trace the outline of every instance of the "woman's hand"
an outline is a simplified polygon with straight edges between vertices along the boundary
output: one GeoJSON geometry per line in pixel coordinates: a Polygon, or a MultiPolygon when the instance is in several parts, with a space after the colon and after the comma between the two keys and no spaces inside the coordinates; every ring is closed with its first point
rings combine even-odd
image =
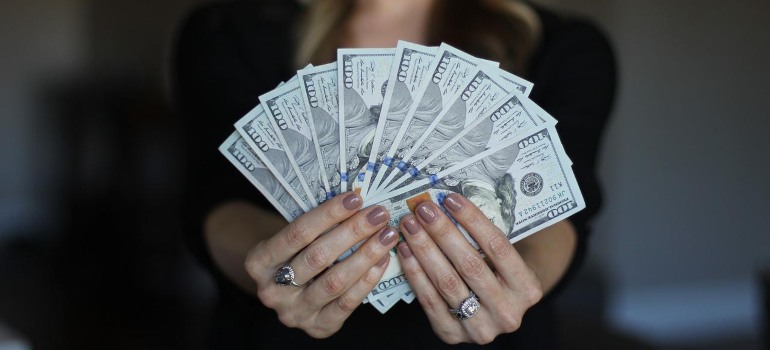
{"type": "Polygon", "coordinates": [[[389,262],[389,250],[395,246],[399,237],[394,229],[386,226],[390,214],[381,206],[374,206],[358,211],[363,201],[359,195],[351,192],[336,196],[298,218],[267,240],[260,243],[251,250],[246,259],[245,268],[257,285],[257,295],[264,305],[276,311],[281,322],[287,326],[302,329],[312,337],[323,338],[330,336],[340,329],[344,322],[376,285],[389,262]],[[295,274],[294,281],[301,286],[277,284],[275,278],[276,271],[284,265],[290,266],[295,274]],[[357,251],[343,261],[332,266],[336,259],[353,246],[366,239],[357,251]]]}
{"type": "Polygon", "coordinates": [[[444,341],[451,344],[466,342],[485,344],[494,340],[499,334],[514,332],[519,328],[524,312],[540,300],[543,293],[540,280],[533,270],[528,266],[500,230],[472,203],[460,195],[451,193],[443,203],[459,224],[465,228],[479,245],[494,268],[491,268],[477,250],[473,248],[451,220],[433,202],[423,202],[416,207],[415,214],[403,217],[400,223],[406,242],[398,245],[400,263],[412,288],[427,315],[436,334],[444,341]],[[477,297],[481,307],[468,319],[458,319],[448,310],[458,309],[463,301],[470,297],[472,291],[477,297]]]}

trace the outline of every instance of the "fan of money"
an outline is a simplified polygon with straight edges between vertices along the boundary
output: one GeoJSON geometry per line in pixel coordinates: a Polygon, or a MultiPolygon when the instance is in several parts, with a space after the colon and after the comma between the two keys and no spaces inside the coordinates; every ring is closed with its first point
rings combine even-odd
{"type": "MultiPolygon", "coordinates": [[[[497,63],[477,58],[446,44],[431,48],[400,40],[396,48],[374,49],[338,49],[336,62],[303,68],[293,77],[259,98],[260,104],[235,123],[235,131],[220,147],[221,152],[275,207],[289,222],[337,194],[352,190],[360,193],[366,206],[377,204],[389,209],[392,227],[419,202],[429,200],[441,206],[448,193],[460,193],[476,204],[513,243],[582,210],[585,204],[565,152],[555,129],[556,120],[528,98],[534,84],[499,68],[497,63]]],[[[413,302],[414,296],[402,272],[395,253],[391,251],[391,261],[379,284],[365,300],[383,313],[399,301],[413,302]]]]}

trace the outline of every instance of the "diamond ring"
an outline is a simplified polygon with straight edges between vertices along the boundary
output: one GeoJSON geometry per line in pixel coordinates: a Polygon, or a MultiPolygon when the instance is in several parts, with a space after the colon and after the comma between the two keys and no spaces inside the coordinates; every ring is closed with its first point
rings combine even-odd
{"type": "Polygon", "coordinates": [[[298,284],[294,281],[295,273],[292,267],[287,264],[280,267],[277,271],[274,276],[274,280],[277,285],[283,285],[281,286],[291,285],[297,287],[302,287],[304,284],[298,284]]]}
{"type": "Polygon", "coordinates": [[[481,306],[478,298],[472,290],[469,297],[462,301],[458,309],[449,309],[450,313],[457,319],[461,320],[465,320],[471,318],[477,313],[481,306]]]}

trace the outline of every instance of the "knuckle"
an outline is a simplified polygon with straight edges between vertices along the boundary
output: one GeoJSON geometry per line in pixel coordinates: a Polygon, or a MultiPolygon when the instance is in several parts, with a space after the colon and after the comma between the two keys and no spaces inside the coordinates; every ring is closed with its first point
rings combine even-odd
{"type": "Polygon", "coordinates": [[[339,295],[344,291],[347,278],[343,273],[336,271],[328,271],[324,276],[322,280],[322,286],[324,291],[330,296],[335,296],[339,295]]]}
{"type": "Polygon", "coordinates": [[[323,339],[329,337],[332,333],[324,329],[316,327],[305,329],[303,330],[311,337],[315,339],[323,339]]]}
{"type": "Polygon", "coordinates": [[[474,342],[483,345],[491,343],[495,338],[496,336],[490,329],[486,328],[482,328],[473,334],[472,338],[474,342]]]}
{"type": "Polygon", "coordinates": [[[462,211],[459,213],[455,213],[454,215],[457,220],[462,222],[462,224],[468,227],[489,227],[489,220],[485,214],[479,210],[475,211],[470,210],[468,211],[462,211]]]}
{"type": "Polygon", "coordinates": [[[292,328],[296,328],[300,325],[297,321],[297,317],[291,312],[285,311],[283,312],[279,312],[278,315],[279,321],[287,327],[292,328]]]}
{"type": "Polygon", "coordinates": [[[370,265],[378,261],[381,257],[382,253],[377,250],[374,244],[368,244],[363,247],[364,248],[359,250],[363,256],[366,262],[370,265]]]}
{"type": "Polygon", "coordinates": [[[459,290],[462,283],[459,278],[453,273],[446,273],[438,278],[437,283],[438,289],[448,295],[452,295],[456,294],[459,290]]]}
{"type": "Polygon", "coordinates": [[[335,302],[338,309],[344,314],[351,314],[360,304],[360,302],[352,297],[347,295],[344,295],[338,298],[337,298],[335,302]]]}
{"type": "Polygon", "coordinates": [[[327,225],[331,225],[339,222],[343,218],[338,214],[345,211],[339,210],[336,206],[330,205],[325,206],[321,206],[320,218],[321,222],[325,223],[327,225]]]}
{"type": "Polygon", "coordinates": [[[496,258],[502,258],[509,255],[512,252],[513,248],[511,244],[504,235],[495,235],[488,241],[488,254],[489,254],[496,258]]]}
{"type": "Polygon", "coordinates": [[[521,324],[521,317],[516,315],[514,312],[506,312],[506,313],[499,315],[499,324],[502,329],[504,333],[511,333],[516,331],[520,328],[521,324]]]}
{"type": "Polygon", "coordinates": [[[428,279],[426,274],[419,265],[415,261],[415,263],[402,264],[401,267],[405,274],[408,280],[412,280],[415,281],[419,280],[428,279]]]}
{"type": "Polygon", "coordinates": [[[263,258],[261,254],[256,253],[256,249],[250,251],[247,255],[246,259],[244,259],[244,269],[255,282],[260,275],[259,270],[260,272],[262,266],[266,266],[262,262],[263,258]]]}
{"type": "Polygon", "coordinates": [[[425,254],[429,253],[434,246],[434,242],[429,239],[425,239],[423,235],[422,239],[414,239],[408,242],[409,247],[413,252],[417,251],[422,252],[425,254]]]}
{"type": "Polygon", "coordinates": [[[289,224],[286,229],[286,243],[288,247],[297,250],[305,247],[309,243],[310,239],[309,240],[310,234],[306,226],[297,222],[289,224]]]}
{"type": "Polygon", "coordinates": [[[529,307],[535,304],[541,300],[543,296],[543,292],[542,288],[540,284],[534,281],[526,284],[524,287],[522,292],[526,301],[529,303],[529,307]]]}
{"type": "Polygon", "coordinates": [[[257,291],[257,295],[262,304],[269,308],[274,309],[276,306],[278,301],[274,294],[267,288],[259,288],[257,291]]]}
{"type": "Polygon", "coordinates": [[[304,256],[304,260],[308,267],[315,271],[320,271],[324,269],[330,265],[330,254],[327,248],[321,245],[316,245],[316,246],[309,248],[304,256]]]}
{"type": "Polygon", "coordinates": [[[355,242],[359,242],[373,233],[373,228],[370,227],[367,221],[367,218],[361,211],[355,218],[354,220],[349,220],[349,232],[351,236],[355,242]]]}
{"type": "Polygon", "coordinates": [[[418,293],[417,298],[423,308],[426,312],[441,311],[440,309],[444,304],[440,296],[435,293],[421,293],[423,294],[418,293]]]}
{"type": "Polygon", "coordinates": [[[461,343],[465,341],[464,337],[463,337],[455,331],[448,329],[444,328],[444,329],[435,330],[440,339],[444,342],[451,345],[455,345],[461,343]]]}
{"type": "Polygon", "coordinates": [[[469,254],[461,258],[459,265],[460,271],[467,277],[472,279],[477,280],[481,279],[485,274],[485,269],[488,267],[481,257],[476,254],[469,254]]]}
{"type": "Polygon", "coordinates": [[[380,273],[375,269],[370,269],[364,275],[361,280],[364,285],[369,286],[374,286],[379,280],[381,273],[380,273]]]}
{"type": "Polygon", "coordinates": [[[265,253],[265,252],[270,250],[265,247],[265,241],[261,241],[248,251],[246,259],[245,259],[248,264],[247,266],[255,266],[253,267],[262,266],[266,266],[270,264],[270,255],[265,253]]]}
{"type": "Polygon", "coordinates": [[[452,222],[446,218],[446,220],[439,220],[439,224],[438,222],[433,229],[428,228],[427,230],[430,234],[430,235],[436,239],[444,239],[448,237],[456,231],[456,228],[452,222]]]}

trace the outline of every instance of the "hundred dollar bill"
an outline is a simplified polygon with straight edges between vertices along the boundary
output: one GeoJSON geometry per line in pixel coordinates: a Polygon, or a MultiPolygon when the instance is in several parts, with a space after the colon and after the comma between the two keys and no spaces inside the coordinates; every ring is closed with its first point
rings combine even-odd
{"type": "Polygon", "coordinates": [[[258,157],[275,176],[280,183],[286,188],[289,193],[300,205],[305,212],[314,207],[314,202],[309,196],[302,185],[299,177],[289,160],[285,149],[281,143],[262,105],[258,105],[235,123],[235,129],[241,135],[258,157]]]}
{"type": "Polygon", "coordinates": [[[448,104],[431,123],[415,142],[411,148],[402,156],[398,167],[399,172],[393,171],[384,181],[385,185],[389,183],[398,175],[403,175],[402,171],[406,171],[409,162],[419,163],[449,141],[482,115],[497,102],[513,91],[528,93],[532,84],[511,74],[496,68],[482,66],[476,68],[463,88],[451,98],[448,104]],[[505,74],[506,78],[501,77],[505,74]]]}
{"type": "Polygon", "coordinates": [[[234,131],[218,149],[263,195],[278,211],[286,220],[290,222],[304,213],[304,210],[299,204],[289,193],[273,174],[257,156],[255,152],[248,145],[240,134],[234,131]]]}
{"type": "Polygon", "coordinates": [[[362,186],[361,195],[366,198],[376,166],[383,161],[387,163],[391,159],[385,156],[396,139],[396,135],[414,100],[414,96],[428,79],[429,69],[438,48],[434,47],[427,47],[403,41],[399,41],[396,48],[382,107],[382,114],[378,122],[362,186]]]}
{"type": "Polygon", "coordinates": [[[532,130],[542,124],[541,119],[530,110],[533,103],[518,92],[514,92],[501,99],[481,117],[476,119],[439,149],[434,151],[426,158],[415,165],[410,166],[405,174],[388,186],[384,192],[389,192],[398,187],[434,174],[439,170],[460,162],[484,151],[532,130]]]}
{"type": "Polygon", "coordinates": [[[402,300],[402,296],[407,293],[399,291],[395,291],[380,299],[371,302],[372,306],[373,306],[379,311],[383,314],[387,312],[393,306],[401,300],[402,300]]]}
{"type": "MultiPolygon", "coordinates": [[[[385,200],[375,199],[378,205],[385,207],[390,212],[390,220],[389,225],[397,228],[402,217],[410,213],[414,212],[416,205],[423,201],[428,200],[438,203],[442,203],[447,192],[430,188],[425,189],[427,190],[421,192],[420,197],[415,199],[405,200],[405,196],[390,198],[385,200]]],[[[399,264],[398,266],[393,268],[389,265],[375,288],[367,297],[370,302],[383,298],[387,301],[391,295],[401,295],[402,298],[413,299],[411,295],[412,291],[409,285],[405,275],[399,264]]],[[[391,252],[391,263],[398,260],[395,252],[391,252]]],[[[363,206],[369,206],[376,203],[370,203],[366,200],[363,206]]]]}
{"type": "Polygon", "coordinates": [[[409,304],[414,300],[416,296],[415,296],[413,291],[410,288],[410,290],[402,295],[401,300],[402,300],[409,304]]]}
{"type": "Polygon", "coordinates": [[[396,49],[338,49],[338,70],[339,114],[341,191],[358,190],[363,182],[363,168],[367,164],[383,102],[389,74],[394,55],[396,49]]]}
{"type": "Polygon", "coordinates": [[[475,68],[481,64],[480,60],[449,45],[443,43],[439,48],[437,53],[429,68],[429,80],[421,85],[418,92],[414,94],[414,100],[403,121],[393,143],[384,157],[383,165],[376,174],[373,184],[378,189],[383,187],[382,180],[392,172],[397,163],[393,157],[402,157],[404,152],[408,150],[441,111],[447,103],[449,98],[454,95],[465,86],[475,68]]]}
{"type": "Polygon", "coordinates": [[[514,89],[518,90],[525,96],[529,97],[530,94],[534,85],[533,83],[504,70],[498,68],[495,72],[501,78],[513,86],[514,89]]]}
{"type": "Polygon", "coordinates": [[[288,150],[286,154],[294,169],[299,176],[300,181],[315,205],[326,200],[327,192],[323,185],[320,169],[319,158],[313,139],[307,113],[305,109],[302,93],[298,80],[293,80],[259,97],[261,103],[284,149],[288,150]]]}
{"type": "MultiPolygon", "coordinates": [[[[453,193],[461,194],[474,204],[498,227],[512,244],[585,208],[585,203],[561,143],[553,126],[546,126],[533,132],[508,141],[459,163],[443,169],[428,178],[399,189],[389,203],[402,201],[409,205],[415,205],[421,201],[432,200],[441,206],[446,195],[453,193]]],[[[461,230],[469,241],[478,249],[478,245],[465,231],[461,230]]]]}
{"type": "Polygon", "coordinates": [[[319,163],[322,170],[320,174],[329,198],[340,193],[340,182],[339,169],[340,159],[339,154],[340,150],[339,145],[339,105],[337,79],[337,65],[336,62],[302,70],[297,73],[303,92],[302,96],[309,115],[311,131],[319,159],[319,163]]]}

